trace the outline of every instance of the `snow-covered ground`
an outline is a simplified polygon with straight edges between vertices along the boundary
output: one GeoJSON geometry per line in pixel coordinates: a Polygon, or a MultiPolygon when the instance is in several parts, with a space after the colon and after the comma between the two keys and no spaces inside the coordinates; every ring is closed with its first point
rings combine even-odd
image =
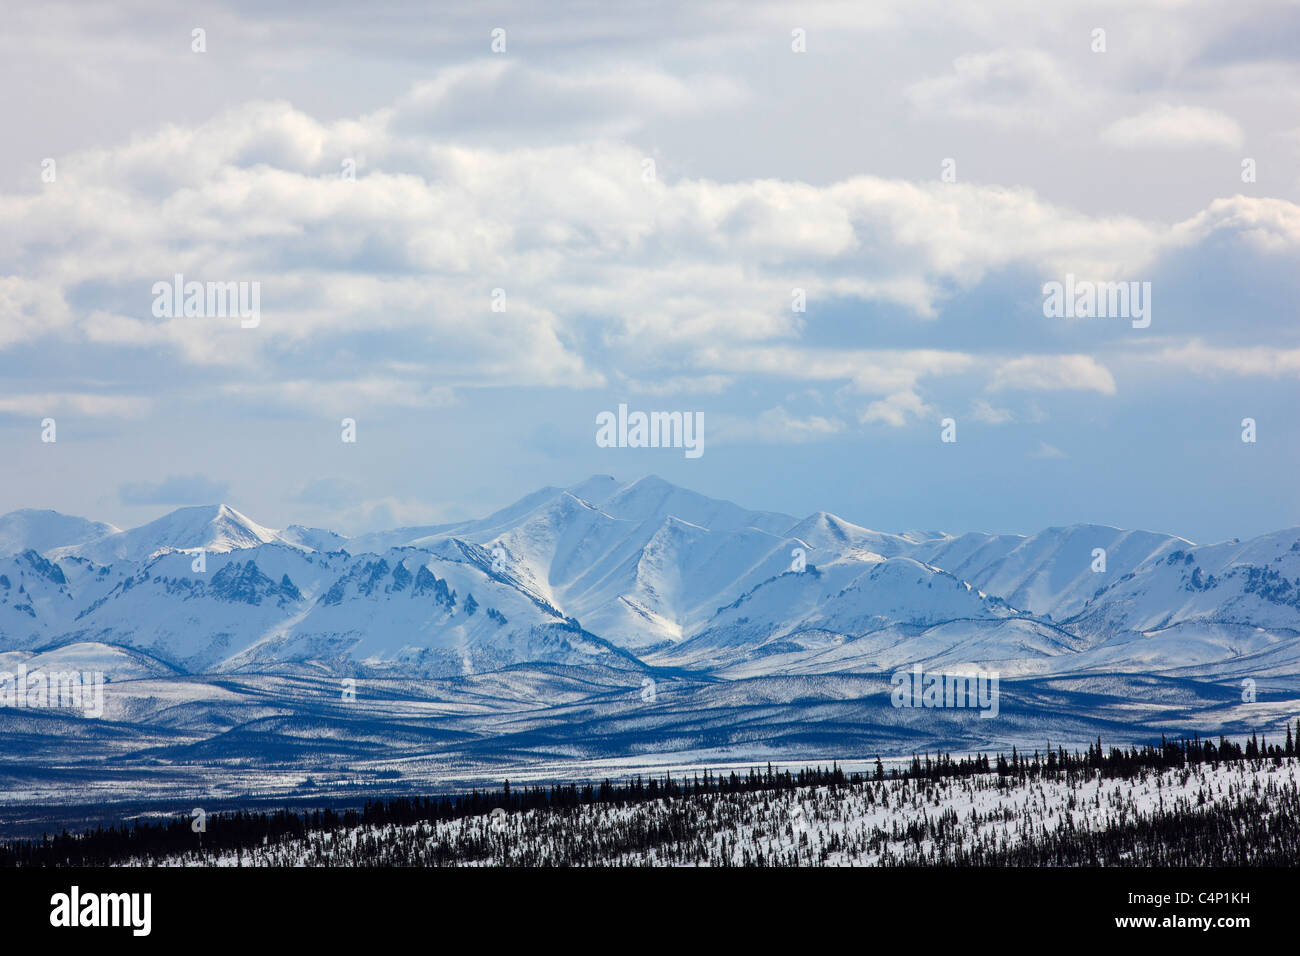
{"type": "MultiPolygon", "coordinates": [[[[177,855],[165,861],[169,865],[263,866],[386,865],[759,865],[842,866],[952,862],[954,852],[980,845],[1003,850],[1057,836],[1099,834],[1173,813],[1185,820],[1243,807],[1266,830],[1275,816],[1293,818],[1300,792],[1300,763],[1287,758],[1275,767],[1270,761],[1195,766],[1160,772],[1146,771],[1130,779],[1075,776],[1069,780],[1017,780],[989,774],[935,781],[886,779],[849,786],[691,796],[621,807],[596,805],[579,808],[477,816],[445,822],[336,830],[237,852],[177,855]]],[[[1240,847],[1227,836],[1233,855],[1219,862],[1251,862],[1253,850],[1244,834],[1240,847]]]]}

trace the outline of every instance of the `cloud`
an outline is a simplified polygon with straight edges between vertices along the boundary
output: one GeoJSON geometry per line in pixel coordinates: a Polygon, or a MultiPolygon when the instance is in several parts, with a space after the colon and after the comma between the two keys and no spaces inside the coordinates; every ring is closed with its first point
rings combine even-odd
{"type": "Polygon", "coordinates": [[[120,486],[118,491],[119,499],[124,505],[139,506],[163,505],[168,506],[198,505],[219,503],[227,498],[230,486],[228,481],[220,481],[204,475],[197,474],[186,476],[170,476],[157,482],[140,481],[127,483],[120,486]]]}
{"type": "Polygon", "coordinates": [[[905,90],[905,96],[919,111],[1003,127],[1028,126],[1051,126],[1065,109],[1078,104],[1080,98],[1059,69],[1059,59],[1037,50],[1001,49],[990,52],[965,54],[953,60],[951,72],[911,84],[905,90]]]}
{"type": "Polygon", "coordinates": [[[365,484],[351,479],[330,476],[314,479],[299,485],[286,495],[287,500],[304,508],[297,509],[302,516],[301,523],[347,534],[356,534],[385,529],[426,525],[446,521],[451,513],[447,507],[435,507],[425,501],[397,496],[367,497],[365,484]]]}
{"type": "Polygon", "coordinates": [[[70,323],[71,313],[56,284],[15,276],[0,276],[0,350],[8,345],[33,339],[65,327],[70,323]]]}
{"type": "Polygon", "coordinates": [[[700,364],[740,373],[768,375],[795,380],[846,380],[850,391],[861,394],[886,394],[910,390],[923,379],[957,374],[970,368],[977,362],[973,356],[965,353],[939,350],[888,350],[816,349],[777,345],[737,349],[701,349],[695,355],[700,364]]]}
{"type": "Polygon", "coordinates": [[[1273,254],[1294,255],[1300,246],[1300,205],[1284,201],[1238,195],[1228,198],[1215,200],[1204,210],[1176,226],[1183,245],[1190,245],[1221,236],[1231,237],[1261,252],[1273,254]]]}
{"type": "Polygon", "coordinates": [[[860,413],[859,420],[864,424],[877,422],[896,427],[903,427],[911,420],[935,416],[934,410],[923,402],[919,395],[910,390],[892,394],[881,400],[870,404],[860,413]]]}
{"type": "Polygon", "coordinates": [[[288,495],[291,500],[305,504],[332,509],[341,509],[354,506],[363,499],[363,489],[358,483],[345,479],[331,477],[315,479],[301,486],[288,495]]]}
{"type": "Polygon", "coordinates": [[[1068,390],[1094,391],[1107,395],[1116,394],[1116,382],[1109,371],[1089,355],[1033,355],[1004,361],[996,369],[989,387],[993,391],[1012,389],[1043,391],[1068,390]]]}
{"type": "MultiPolygon", "coordinates": [[[[1285,200],[1240,196],[1218,200],[1176,223],[1073,209],[1023,188],[858,175],[817,183],[766,176],[721,181],[663,166],[649,182],[642,174],[646,150],[593,132],[591,124],[616,123],[621,97],[642,117],[692,115],[693,73],[593,66],[585,72],[494,59],[444,67],[379,110],[344,118],[322,119],[281,100],[247,102],[197,124],[167,124],[123,144],[61,156],[59,180],[37,191],[0,195],[0,261],[15,274],[0,278],[0,354],[72,344],[106,365],[164,355],[195,375],[169,376],[168,389],[202,388],[245,402],[347,414],[359,407],[421,408],[445,405],[469,389],[521,387],[588,389],[623,381],[633,391],[723,391],[744,373],[843,383],[846,391],[880,400],[870,413],[879,421],[906,419],[909,394],[924,406],[926,383],[1003,360],[950,348],[830,349],[803,345],[829,303],[917,319],[914,342],[925,345],[928,321],[993,277],[1026,273],[1113,279],[1151,273],[1166,256],[1200,244],[1239,241],[1284,254],[1300,249],[1300,206],[1285,200]],[[525,102],[530,84],[556,92],[576,121],[559,141],[522,135],[499,141],[445,133],[440,124],[459,115],[461,94],[525,102]],[[218,318],[154,318],[151,285],[178,274],[199,281],[258,281],[262,320],[255,330],[218,318]],[[809,313],[791,312],[791,289],[806,290],[809,313]],[[357,159],[355,182],[340,176],[340,158],[357,159]]],[[[1055,66],[1038,55],[999,51],[957,59],[957,93],[993,87],[990,103],[1008,109],[1041,77],[1068,96],[1055,66]]],[[[1113,394],[1109,372],[1077,358],[1046,372],[1011,364],[993,372],[993,388],[1082,388],[1113,394]]],[[[714,110],[744,94],[712,80],[700,86],[714,110]]],[[[141,400],[117,395],[102,414],[119,414],[141,400]]],[[[915,95],[941,98],[942,83],[915,95]]]]}
{"type": "Polygon", "coordinates": [[[548,138],[625,136],[658,117],[683,116],[739,106],[746,100],[746,89],[730,77],[705,74],[679,76],[630,63],[616,68],[563,72],[538,68],[495,56],[489,59],[444,68],[436,77],[415,87],[379,116],[390,129],[400,133],[416,132],[463,138],[469,133],[517,142],[544,134],[548,138]]]}
{"type": "MultiPolygon", "coordinates": [[[[1046,201],[1025,189],[856,176],[821,186],[767,178],[722,183],[661,173],[652,183],[642,180],[642,151],[611,142],[501,148],[450,144],[420,130],[397,133],[375,117],[322,123],[282,102],[251,103],[193,128],[168,127],[118,148],[65,157],[59,182],[37,194],[0,196],[0,215],[9,223],[0,244],[21,274],[0,288],[0,347],[51,336],[135,349],[165,348],[189,362],[271,369],[309,348],[334,349],[344,340],[391,332],[404,354],[453,348],[454,365],[476,383],[600,384],[581,354],[589,322],[600,321],[599,339],[622,360],[718,340],[761,341],[797,336],[802,321],[789,310],[791,288],[805,288],[813,303],[835,298],[900,306],[920,317],[933,317],[942,302],[1000,270],[1020,268],[1101,276],[1127,274],[1215,229],[1232,228],[1224,211],[1171,226],[1120,216],[1090,216],[1046,201]],[[217,320],[154,319],[150,286],[177,273],[201,281],[260,281],[262,324],[249,331],[217,320]],[[339,177],[339,157],[367,153],[354,182],[339,177]],[[86,309],[70,308],[92,286],[108,291],[86,309]],[[505,291],[505,311],[490,310],[493,288],[505,291]]],[[[1295,207],[1278,200],[1258,200],[1258,217],[1285,218],[1295,207]]]]}
{"type": "Polygon", "coordinates": [[[431,386],[415,377],[406,380],[395,374],[388,377],[373,376],[364,378],[328,382],[308,379],[263,383],[234,383],[221,386],[221,391],[230,398],[260,405],[268,403],[310,411],[324,411],[332,415],[344,415],[378,407],[417,408],[440,408],[456,404],[455,391],[445,386],[431,386]]]}
{"type": "Polygon", "coordinates": [[[735,377],[726,375],[703,375],[699,376],[677,376],[653,380],[628,379],[624,384],[627,390],[633,393],[659,396],[685,394],[719,394],[725,391],[735,383],[735,377]]]}
{"type": "Polygon", "coordinates": [[[841,420],[816,415],[800,418],[794,415],[781,405],[764,411],[755,418],[743,418],[731,415],[706,416],[713,423],[717,441],[727,443],[750,442],[782,444],[797,444],[823,440],[842,432],[845,426],[841,420]]]}
{"type": "Polygon", "coordinates": [[[1063,451],[1041,440],[1036,448],[1027,453],[1026,457],[1042,459],[1062,459],[1068,457],[1063,451]]]}
{"type": "Polygon", "coordinates": [[[1015,421],[1015,415],[1009,410],[995,407],[983,399],[977,399],[972,404],[969,416],[972,420],[989,425],[1000,425],[1015,421]]]}
{"type": "Polygon", "coordinates": [[[1120,119],[1104,129],[1100,135],[1103,142],[1116,147],[1128,149],[1218,147],[1237,149],[1241,147],[1244,137],[1239,125],[1230,117],[1220,112],[1200,107],[1160,105],[1133,116],[1120,119]]]}
{"type": "Polygon", "coordinates": [[[345,533],[356,534],[374,530],[427,525],[445,521],[447,516],[443,510],[419,500],[388,496],[384,497],[361,500],[352,507],[328,513],[334,527],[344,529],[345,533]]]}
{"type": "Polygon", "coordinates": [[[1283,349],[1268,347],[1213,347],[1196,338],[1186,344],[1164,348],[1153,356],[1142,357],[1146,360],[1177,367],[1199,373],[1220,373],[1242,376],[1275,378],[1300,375],[1300,349],[1283,349]]]}
{"type": "Polygon", "coordinates": [[[39,417],[65,415],[99,418],[138,418],[146,414],[152,406],[151,400],[143,397],[63,392],[59,393],[31,393],[11,395],[0,395],[0,413],[35,416],[39,417]]]}

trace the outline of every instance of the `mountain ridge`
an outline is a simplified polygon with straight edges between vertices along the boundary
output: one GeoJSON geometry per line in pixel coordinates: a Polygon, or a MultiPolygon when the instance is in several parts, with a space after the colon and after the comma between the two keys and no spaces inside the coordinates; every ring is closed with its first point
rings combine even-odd
{"type": "Polygon", "coordinates": [[[91,643],[130,649],[185,671],[347,660],[438,674],[468,673],[521,664],[602,664],[632,670],[660,667],[721,674],[875,671],[910,660],[943,663],[967,658],[1014,673],[1047,673],[1095,666],[1122,670],[1233,667],[1254,656],[1284,669],[1300,657],[1300,607],[1300,529],[1284,529],[1248,540],[1200,546],[1177,536],[1088,524],[1049,528],[1032,535],[874,531],[822,510],[801,519],[776,512],[754,511],[650,477],[627,482],[598,474],[569,487],[544,487],[482,518],[347,537],[322,528],[270,529],[225,504],[181,508],[127,531],[52,512],[16,512],[0,517],[10,554],[0,554],[0,652],[91,643]]]}

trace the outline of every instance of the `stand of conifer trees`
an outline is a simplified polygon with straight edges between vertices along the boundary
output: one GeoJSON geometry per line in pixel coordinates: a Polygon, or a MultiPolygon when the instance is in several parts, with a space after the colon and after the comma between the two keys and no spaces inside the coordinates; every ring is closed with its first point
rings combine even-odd
{"type": "MultiPolygon", "coordinates": [[[[935,781],[994,773],[1007,783],[1102,778],[1128,779],[1146,772],[1225,763],[1279,763],[1295,755],[1300,723],[1294,738],[1288,725],[1284,745],[1271,745],[1253,735],[1243,747],[1220,737],[1217,743],[1197,737],[1135,748],[1104,750],[1100,738],[1083,752],[1048,747],[1028,757],[1013,747],[1010,755],[977,754],[956,759],[950,754],[914,755],[909,766],[886,769],[877,757],[873,773],[845,773],[839,766],[806,768],[797,772],[751,769],[746,775],[716,775],[707,770],[690,776],[631,779],[623,783],[514,787],[507,781],[496,791],[473,790],[460,796],[402,797],[365,803],[360,809],[338,812],[330,809],[301,813],[285,809],[267,813],[234,812],[209,815],[204,833],[193,832],[190,817],[105,828],[0,843],[0,866],[103,866],[130,860],[153,861],[198,850],[208,855],[247,850],[307,835],[366,827],[407,826],[485,815],[500,807],[508,812],[549,811],[561,813],[585,806],[627,806],[703,796],[786,791],[811,787],[856,787],[873,780],[935,781]]],[[[1106,841],[1129,846],[1132,839],[1167,839],[1169,820],[1160,818],[1129,824],[1132,834],[1092,835],[1089,842],[1068,848],[1060,841],[1000,851],[971,847],[960,858],[960,865],[1028,865],[1045,862],[1047,857],[1075,863],[1111,858],[1106,841]]],[[[1207,820],[1197,826],[1235,826],[1237,817],[1207,820]]],[[[1192,852],[1196,842],[1183,841],[1192,852]]]]}

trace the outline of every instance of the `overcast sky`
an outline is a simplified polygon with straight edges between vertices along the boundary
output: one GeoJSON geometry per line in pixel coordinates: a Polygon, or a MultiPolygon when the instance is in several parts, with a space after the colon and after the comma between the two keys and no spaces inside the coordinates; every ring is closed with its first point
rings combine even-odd
{"type": "Polygon", "coordinates": [[[537,488],[607,472],[625,480],[649,473],[751,507],[805,514],[821,508],[879,530],[1020,531],[1085,521],[1173,532],[1204,542],[1300,524],[1300,5],[1293,3],[891,3],[397,4],[361,3],[237,3],[5,4],[0,21],[0,511],[43,506],[130,527],[182,505],[225,501],[272,528],[295,522],[352,531],[481,515],[537,488]],[[705,450],[597,448],[595,416],[623,402],[634,410],[703,412],[705,450]],[[1150,283],[1150,326],[1137,329],[1127,317],[1045,317],[1043,285],[1078,280],[1150,283]],[[153,285],[179,274],[187,281],[259,283],[260,319],[155,316],[153,285]],[[342,418],[356,419],[356,443],[340,441],[342,418]],[[942,419],[956,420],[956,443],[941,442],[942,419]],[[41,442],[44,418],[57,421],[57,441],[41,442]],[[1242,419],[1256,420],[1257,441],[1242,442],[1242,419]]]}

